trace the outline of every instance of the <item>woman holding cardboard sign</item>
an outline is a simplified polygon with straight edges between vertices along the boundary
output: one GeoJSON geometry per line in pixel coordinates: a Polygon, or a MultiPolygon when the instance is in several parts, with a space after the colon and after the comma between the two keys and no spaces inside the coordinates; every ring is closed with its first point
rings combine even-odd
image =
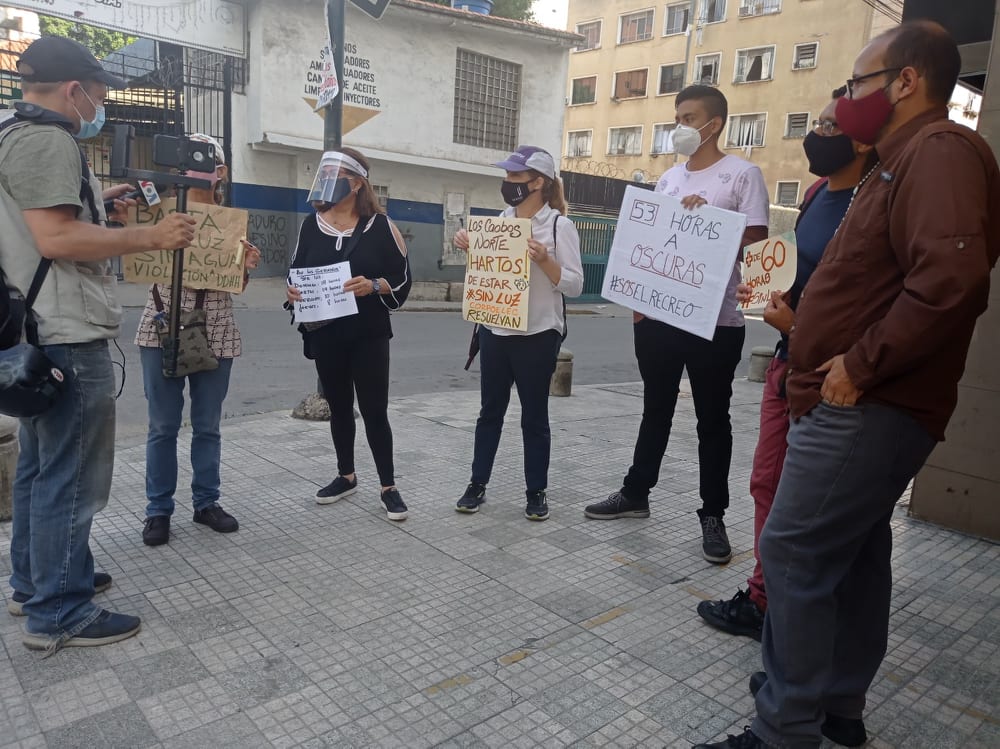
{"type": "MultiPolygon", "coordinates": [[[[175,508],[174,495],[177,483],[177,436],[182,421],[184,382],[188,381],[193,433],[191,445],[193,520],[221,533],[237,531],[239,522],[219,506],[221,449],[220,424],[234,358],[241,354],[241,336],[234,319],[231,293],[224,291],[183,289],[182,311],[202,310],[210,356],[217,364],[181,377],[167,377],[163,375],[160,333],[169,310],[171,291],[169,285],[153,284],[135,338],[140,352],[149,423],[146,450],[146,517],[142,537],[145,544],[151,546],[166,544],[169,540],[170,520],[175,508]]],[[[188,176],[209,180],[210,189],[189,189],[188,202],[221,205],[227,172],[221,145],[209,136],[194,133],[189,139],[209,143],[215,147],[216,169],[206,173],[188,172],[188,176]]],[[[245,269],[257,268],[260,258],[260,250],[243,239],[245,269]]],[[[243,278],[244,289],[250,277],[245,270],[243,278]]]]}
{"type": "Polygon", "coordinates": [[[330,504],[354,493],[357,487],[354,460],[355,422],[353,409],[355,392],[381,486],[380,498],[389,520],[404,521],[409,513],[394,483],[393,440],[388,418],[390,311],[399,309],[409,293],[411,281],[405,243],[400,233],[385,214],[368,179],[369,165],[360,152],[346,148],[324,153],[308,200],[317,211],[303,222],[291,263],[286,307],[294,307],[299,317],[306,358],[313,359],[331,412],[331,431],[338,463],[338,475],[315,495],[318,504],[330,504]],[[334,275],[340,279],[320,293],[293,285],[291,276],[313,278],[334,275]],[[316,315],[317,308],[325,305],[326,312],[316,315]]]}
{"type": "MultiPolygon", "coordinates": [[[[501,216],[531,219],[531,237],[528,241],[529,270],[527,330],[517,330],[486,324],[478,325],[478,339],[481,355],[481,409],[476,428],[471,480],[455,510],[474,514],[485,501],[485,493],[492,471],[512,387],[516,385],[522,409],[521,425],[523,441],[526,490],[525,517],[540,522],[549,516],[546,494],[551,442],[548,414],[549,386],[566,328],[564,296],[577,296],[582,292],[584,280],[577,229],[565,215],[566,205],[552,155],[540,148],[523,145],[497,166],[507,171],[500,193],[509,207],[501,216]]],[[[470,247],[469,233],[463,229],[454,238],[455,245],[465,251],[470,247]]]]}

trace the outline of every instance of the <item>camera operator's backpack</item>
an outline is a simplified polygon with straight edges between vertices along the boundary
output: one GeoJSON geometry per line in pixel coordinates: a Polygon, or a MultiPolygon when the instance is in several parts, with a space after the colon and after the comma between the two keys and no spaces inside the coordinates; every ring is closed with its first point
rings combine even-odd
{"type": "MultiPolygon", "coordinates": [[[[11,295],[3,270],[0,266],[0,413],[18,417],[29,417],[41,414],[53,405],[63,390],[64,375],[39,347],[37,324],[32,308],[52,263],[51,259],[41,258],[25,298],[11,295]],[[22,335],[27,339],[22,343],[22,335]]],[[[15,105],[16,114],[0,122],[0,142],[13,131],[36,123],[57,125],[68,128],[67,123],[62,117],[36,106],[19,102],[15,105]]],[[[86,158],[81,150],[81,202],[88,204],[94,224],[100,222],[86,158]]]]}

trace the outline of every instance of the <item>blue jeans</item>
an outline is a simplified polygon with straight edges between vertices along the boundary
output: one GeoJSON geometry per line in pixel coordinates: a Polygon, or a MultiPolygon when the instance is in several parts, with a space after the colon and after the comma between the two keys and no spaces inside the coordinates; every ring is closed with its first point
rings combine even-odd
{"type": "Polygon", "coordinates": [[[786,459],[776,495],[758,544],[768,601],[762,640],[762,660],[769,679],[756,695],[757,717],[750,729],[770,746],[788,749],[819,747],[824,713],[855,719],[862,717],[867,691],[886,652],[891,590],[891,519],[894,506],[935,446],[934,437],[907,413],[879,404],[865,403],[850,408],[821,404],[790,426],[786,459]]]}
{"type": "Polygon", "coordinates": [[[32,596],[24,605],[28,631],[58,638],[74,637],[100,614],[101,610],[92,603],[94,562],[88,543],[94,515],[106,506],[110,492],[114,459],[115,425],[115,382],[107,341],[44,346],[43,351],[65,374],[65,390],[50,410],[36,417],[21,419],[19,456],[13,490],[13,517],[11,550],[12,572],[10,583],[14,590],[32,596]]]}
{"type": "Polygon", "coordinates": [[[516,386],[521,406],[521,423],[526,491],[546,490],[551,444],[548,405],[550,381],[556,366],[561,340],[555,329],[531,335],[495,335],[484,327],[480,327],[481,410],[476,425],[471,480],[485,485],[490,480],[513,385],[516,386]]]}
{"type": "Polygon", "coordinates": [[[162,373],[162,349],[152,347],[140,347],[141,360],[149,423],[146,450],[146,471],[147,517],[173,515],[178,468],[177,453],[177,437],[182,420],[185,379],[189,382],[191,406],[190,411],[193,434],[191,443],[192,493],[194,510],[201,510],[217,502],[220,495],[221,431],[222,403],[227,395],[233,359],[221,359],[216,370],[195,373],[185,378],[166,378],[162,373]]]}

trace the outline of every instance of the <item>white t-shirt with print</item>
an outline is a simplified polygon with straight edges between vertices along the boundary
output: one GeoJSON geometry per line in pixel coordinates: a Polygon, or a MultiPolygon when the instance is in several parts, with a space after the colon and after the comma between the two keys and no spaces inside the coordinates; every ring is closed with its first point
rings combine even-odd
{"type": "MultiPolygon", "coordinates": [[[[680,200],[691,194],[702,196],[711,206],[741,213],[747,216],[747,226],[768,226],[769,208],[769,196],[760,167],[734,155],[726,155],[710,167],[697,171],[689,171],[686,163],[673,166],[660,177],[655,190],[680,200]]],[[[741,280],[741,252],[734,267],[724,298],[717,325],[736,328],[745,324],[744,318],[735,301],[736,288],[741,280]]]]}

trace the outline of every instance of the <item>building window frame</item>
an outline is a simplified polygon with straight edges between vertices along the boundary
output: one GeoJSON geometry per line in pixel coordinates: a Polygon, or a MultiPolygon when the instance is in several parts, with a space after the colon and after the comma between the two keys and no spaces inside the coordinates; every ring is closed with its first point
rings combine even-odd
{"type": "Polygon", "coordinates": [[[618,15],[618,25],[617,44],[621,45],[637,43],[650,40],[655,36],[655,7],[649,7],[618,15]],[[640,36],[638,30],[635,38],[624,40],[623,35],[628,19],[635,18],[637,21],[639,16],[649,16],[647,23],[649,28],[643,32],[646,36],[640,36]]]}
{"type": "MultiPolygon", "coordinates": [[[[798,70],[815,69],[818,65],[818,61],[820,45],[818,41],[812,42],[798,43],[794,45],[793,49],[792,70],[798,70]],[[799,49],[813,46],[813,53],[811,57],[812,64],[804,64],[799,55],[799,49]]],[[[808,55],[805,59],[809,59],[808,55]]]]}
{"type": "Polygon", "coordinates": [[[523,65],[460,47],[456,51],[453,117],[453,142],[470,146],[510,152],[517,147],[522,104],[523,65]]]}
{"type": "Polygon", "coordinates": [[[767,112],[750,112],[742,113],[730,114],[728,119],[725,144],[726,148],[741,148],[753,147],[755,148],[764,147],[766,143],[766,133],[768,114],[767,112]],[[745,118],[758,118],[754,121],[760,122],[759,135],[759,143],[755,142],[758,138],[754,137],[757,131],[755,126],[751,125],[753,134],[749,143],[733,141],[733,127],[744,127],[742,120],[745,118]]]}
{"type": "Polygon", "coordinates": [[[675,2],[664,5],[663,33],[663,37],[684,34],[691,24],[691,2],[675,2]],[[668,26],[670,19],[670,12],[677,9],[683,9],[685,20],[682,28],[678,29],[672,29],[668,26]]]}
{"type": "Polygon", "coordinates": [[[799,205],[799,197],[801,189],[801,180],[780,180],[776,182],[776,187],[774,195],[774,204],[784,207],[795,207],[799,205]],[[795,189],[794,199],[790,202],[782,202],[782,188],[790,185],[794,185],[795,189]]]}
{"type": "Polygon", "coordinates": [[[728,8],[727,5],[727,0],[703,0],[702,14],[701,18],[705,24],[720,23],[725,22],[728,8]],[[710,17],[709,9],[715,8],[714,17],[710,17]],[[721,5],[721,10],[718,9],[721,5]]]}
{"type": "Polygon", "coordinates": [[[593,129],[571,130],[567,132],[566,149],[565,154],[566,158],[588,158],[593,156],[593,129]],[[587,134],[588,144],[586,149],[586,153],[574,153],[571,144],[573,140],[572,136],[582,134],[587,134]]]}
{"type": "Polygon", "coordinates": [[[774,64],[777,45],[771,44],[754,47],[741,48],[736,50],[733,79],[734,85],[742,85],[750,83],[762,83],[774,80],[774,64]],[[750,61],[751,53],[761,52],[761,73],[759,78],[748,79],[754,64],[750,61]],[[765,64],[763,60],[766,56],[767,62],[767,71],[763,69],[765,64]],[[745,61],[741,66],[741,59],[745,61]]]}
{"type": "Polygon", "coordinates": [[[795,139],[804,138],[808,133],[811,128],[809,112],[791,112],[786,114],[785,125],[785,132],[784,137],[790,139],[795,139]],[[796,121],[794,131],[792,117],[801,119],[801,127],[796,121]]]}
{"type": "Polygon", "coordinates": [[[716,58],[714,80],[709,82],[705,82],[700,78],[692,78],[692,83],[705,85],[718,86],[721,79],[721,73],[723,54],[720,50],[719,52],[706,53],[695,56],[694,74],[699,74],[703,66],[701,62],[703,59],[716,58]]]}
{"type": "Polygon", "coordinates": [[[782,9],[782,0],[740,0],[738,15],[740,19],[759,17],[780,13],[782,9]]]}
{"type": "Polygon", "coordinates": [[[574,47],[572,51],[575,53],[600,49],[602,45],[603,25],[603,18],[599,19],[593,19],[577,23],[575,27],[577,34],[581,34],[586,38],[586,34],[582,34],[580,28],[596,24],[598,29],[596,43],[592,46],[586,46],[574,47]]]}
{"type": "Polygon", "coordinates": [[[644,125],[634,125],[630,126],[608,127],[608,137],[607,156],[641,156],[644,133],[644,125]],[[612,141],[616,132],[625,130],[636,131],[634,142],[638,150],[630,151],[623,148],[620,150],[612,150],[612,141]]]}
{"type": "Polygon", "coordinates": [[[585,106],[595,104],[597,100],[597,92],[599,81],[599,77],[596,73],[591,75],[574,77],[570,79],[569,106],[585,106]],[[593,98],[588,101],[575,101],[575,82],[588,80],[593,78],[593,98]]]}
{"type": "Polygon", "coordinates": [[[680,92],[685,86],[687,72],[686,67],[686,63],[681,62],[661,64],[659,68],[656,92],[656,96],[673,96],[680,92]],[[676,90],[667,91],[663,91],[664,73],[664,69],[669,68],[675,68],[680,67],[681,71],[676,90]]]}
{"type": "Polygon", "coordinates": [[[653,132],[650,151],[650,155],[655,157],[664,154],[671,154],[676,153],[670,134],[677,128],[677,122],[667,122],[665,123],[653,123],[653,132]]]}
{"type": "Polygon", "coordinates": [[[632,99],[639,99],[648,97],[649,83],[649,67],[637,68],[619,71],[615,71],[611,98],[615,101],[622,101],[632,99]],[[627,88],[628,96],[619,96],[619,76],[629,75],[634,73],[645,73],[643,90],[641,94],[635,93],[638,89],[627,88]]]}

